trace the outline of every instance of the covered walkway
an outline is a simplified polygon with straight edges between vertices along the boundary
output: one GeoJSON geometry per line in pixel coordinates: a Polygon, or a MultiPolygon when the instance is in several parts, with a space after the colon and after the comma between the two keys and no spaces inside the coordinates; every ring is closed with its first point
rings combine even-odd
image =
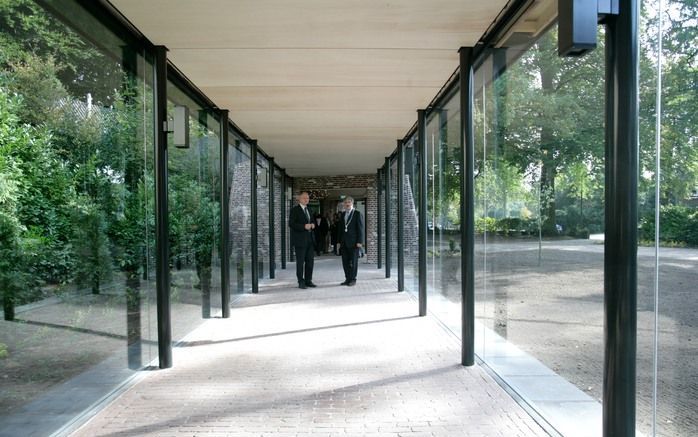
{"type": "Polygon", "coordinates": [[[178,435],[233,436],[349,436],[538,436],[547,435],[515,401],[479,366],[467,367],[460,366],[459,342],[432,317],[417,317],[417,302],[407,294],[395,292],[396,284],[373,265],[361,265],[357,287],[339,286],[341,265],[338,257],[324,257],[316,260],[316,289],[302,290],[295,288],[294,268],[279,271],[277,279],[260,283],[260,293],[240,295],[232,304],[230,319],[212,318],[184,339],[173,352],[178,366],[148,374],[76,432],[76,436],[178,435]]]}

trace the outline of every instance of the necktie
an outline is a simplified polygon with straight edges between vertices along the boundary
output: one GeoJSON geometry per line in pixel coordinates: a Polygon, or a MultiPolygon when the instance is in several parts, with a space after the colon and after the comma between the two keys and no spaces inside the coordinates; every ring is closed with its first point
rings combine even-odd
{"type": "Polygon", "coordinates": [[[308,223],[310,222],[310,218],[307,208],[308,207],[304,208],[303,209],[308,223]]]}

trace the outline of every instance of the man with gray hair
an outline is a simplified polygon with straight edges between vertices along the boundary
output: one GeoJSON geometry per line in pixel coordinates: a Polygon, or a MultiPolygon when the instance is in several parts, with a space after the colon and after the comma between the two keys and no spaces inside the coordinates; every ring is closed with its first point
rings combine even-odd
{"type": "Polygon", "coordinates": [[[356,283],[359,253],[363,250],[363,243],[365,239],[364,225],[364,221],[360,212],[354,209],[354,198],[347,196],[343,202],[345,210],[338,224],[338,241],[342,258],[343,267],[345,274],[345,281],[340,285],[354,286],[356,283]]]}

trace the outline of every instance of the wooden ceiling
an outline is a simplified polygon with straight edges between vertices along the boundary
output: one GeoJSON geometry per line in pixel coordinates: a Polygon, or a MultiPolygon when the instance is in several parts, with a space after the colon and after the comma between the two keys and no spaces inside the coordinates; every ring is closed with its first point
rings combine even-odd
{"type": "Polygon", "coordinates": [[[458,65],[458,48],[475,44],[505,5],[504,0],[111,0],[115,7],[154,43],[168,46],[170,60],[221,108],[230,109],[230,117],[292,176],[373,173],[416,120],[416,110],[427,105],[458,65]]]}

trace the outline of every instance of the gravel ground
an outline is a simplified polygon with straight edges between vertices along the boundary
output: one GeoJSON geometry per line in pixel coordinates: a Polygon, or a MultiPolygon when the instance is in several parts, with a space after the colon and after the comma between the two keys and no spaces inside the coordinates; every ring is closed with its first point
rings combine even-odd
{"type": "MultiPolygon", "coordinates": [[[[51,298],[19,310],[16,323],[0,320],[0,343],[7,344],[8,356],[0,361],[0,424],[4,415],[9,416],[14,411],[55,386],[81,373],[111,356],[115,350],[126,349],[127,318],[125,297],[118,287],[112,287],[100,295],[84,294],[66,294],[59,298],[51,298]]],[[[180,339],[201,323],[201,291],[192,287],[196,274],[191,269],[173,272],[171,304],[173,339],[180,339]]],[[[141,335],[142,343],[141,363],[146,365],[157,356],[157,317],[155,300],[154,283],[143,281],[141,285],[141,335]]],[[[219,288],[212,291],[213,304],[220,303],[219,288]]]]}
{"type": "MultiPolygon", "coordinates": [[[[585,240],[545,241],[539,253],[537,241],[525,240],[491,239],[486,254],[483,245],[478,245],[476,252],[476,316],[480,322],[536,358],[600,402],[602,396],[604,316],[603,295],[603,245],[585,240]]],[[[658,387],[657,436],[698,436],[698,365],[695,359],[698,354],[698,249],[662,249],[660,254],[659,279],[658,387]]],[[[651,432],[654,341],[654,248],[640,248],[638,259],[638,364],[637,369],[638,427],[641,432],[651,432]]],[[[435,274],[434,290],[445,286],[448,299],[458,302],[460,290],[460,260],[446,257],[429,266],[435,274]]]]}

